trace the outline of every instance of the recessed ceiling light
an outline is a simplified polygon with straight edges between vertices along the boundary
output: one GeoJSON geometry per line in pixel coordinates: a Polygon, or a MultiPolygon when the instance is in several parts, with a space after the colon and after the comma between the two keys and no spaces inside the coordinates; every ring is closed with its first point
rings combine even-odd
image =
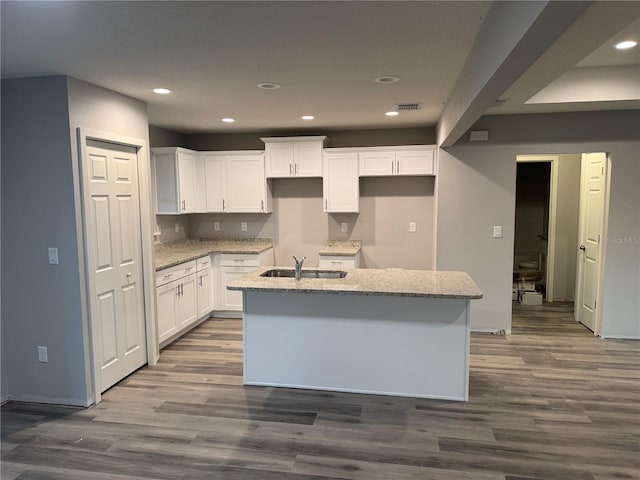
{"type": "Polygon", "coordinates": [[[399,115],[399,112],[395,111],[389,111],[385,113],[385,115],[390,117],[394,117],[399,115]]]}
{"type": "Polygon", "coordinates": [[[234,123],[235,121],[235,119],[231,118],[222,118],[222,122],[227,123],[234,123]]]}
{"type": "Polygon", "coordinates": [[[314,119],[316,118],[312,115],[304,115],[300,117],[302,120],[309,121],[314,119]]]}
{"type": "Polygon", "coordinates": [[[157,94],[169,94],[173,92],[173,90],[171,89],[161,87],[159,88],[154,88],[152,91],[157,94]]]}
{"type": "Polygon", "coordinates": [[[384,84],[393,83],[400,81],[400,77],[399,76],[391,75],[384,75],[375,78],[374,81],[378,83],[384,84]]]}
{"type": "Polygon", "coordinates": [[[631,40],[626,40],[628,41],[623,41],[616,44],[615,48],[619,50],[624,50],[629,49],[635,47],[638,43],[637,41],[631,40]]]}
{"type": "Polygon", "coordinates": [[[257,87],[263,89],[271,90],[273,89],[277,89],[281,88],[281,85],[277,83],[271,82],[262,82],[257,84],[257,87]]]}

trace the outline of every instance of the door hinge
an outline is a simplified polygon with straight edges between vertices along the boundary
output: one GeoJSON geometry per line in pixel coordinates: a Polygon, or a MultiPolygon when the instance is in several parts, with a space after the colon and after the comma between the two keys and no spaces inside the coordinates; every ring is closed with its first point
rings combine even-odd
{"type": "Polygon", "coordinates": [[[594,300],[594,311],[597,307],[597,300],[594,300]]]}
{"type": "Polygon", "coordinates": [[[604,166],[602,166],[601,169],[601,175],[604,175],[604,166]]]}

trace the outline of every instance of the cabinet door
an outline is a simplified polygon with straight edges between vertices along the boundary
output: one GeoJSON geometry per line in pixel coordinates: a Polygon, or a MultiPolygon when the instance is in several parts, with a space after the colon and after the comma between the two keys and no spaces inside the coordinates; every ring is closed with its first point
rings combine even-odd
{"type": "Polygon", "coordinates": [[[211,273],[210,269],[205,269],[197,273],[197,316],[198,318],[202,318],[210,313],[213,307],[211,277],[211,273]]]}
{"type": "Polygon", "coordinates": [[[322,177],[322,142],[296,142],[294,145],[294,157],[295,161],[294,166],[294,175],[300,177],[322,177]]]}
{"type": "Polygon", "coordinates": [[[225,159],[221,157],[204,157],[205,177],[205,182],[206,212],[225,212],[226,181],[226,176],[225,159]]]}
{"type": "Polygon", "coordinates": [[[265,146],[266,162],[266,178],[277,178],[294,176],[294,145],[291,143],[274,143],[265,146]]]}
{"type": "Polygon", "coordinates": [[[267,199],[267,188],[264,169],[264,160],[263,156],[245,155],[234,156],[228,157],[226,162],[227,180],[227,194],[228,202],[226,211],[232,213],[257,213],[269,211],[270,203],[267,199]]]}
{"type": "Polygon", "coordinates": [[[359,188],[358,165],[358,158],[356,153],[327,153],[324,157],[323,196],[324,194],[324,212],[359,212],[359,188]]]}
{"type": "Polygon", "coordinates": [[[363,152],[359,153],[359,171],[360,176],[389,176],[395,174],[395,164],[396,156],[394,151],[381,151],[379,152],[363,152]]]}
{"type": "Polygon", "coordinates": [[[196,321],[197,319],[197,299],[196,278],[196,274],[191,274],[179,280],[181,286],[178,301],[179,305],[178,308],[179,312],[178,325],[178,330],[196,321]]]}
{"type": "Polygon", "coordinates": [[[401,175],[434,175],[434,163],[435,151],[399,151],[396,153],[397,165],[398,165],[396,174],[401,175]]]}
{"type": "Polygon", "coordinates": [[[197,155],[183,152],[177,152],[177,162],[179,201],[180,213],[193,213],[197,212],[198,205],[197,194],[198,189],[197,172],[197,155]]]}
{"type": "Polygon", "coordinates": [[[179,291],[179,281],[173,281],[156,289],[157,315],[157,322],[159,343],[168,338],[177,331],[177,323],[176,319],[177,311],[177,302],[179,291]]]}
{"type": "Polygon", "coordinates": [[[221,279],[221,287],[222,309],[230,311],[242,311],[243,307],[243,302],[242,291],[234,290],[228,290],[227,287],[228,283],[241,277],[242,276],[255,270],[255,267],[220,267],[221,279]]]}

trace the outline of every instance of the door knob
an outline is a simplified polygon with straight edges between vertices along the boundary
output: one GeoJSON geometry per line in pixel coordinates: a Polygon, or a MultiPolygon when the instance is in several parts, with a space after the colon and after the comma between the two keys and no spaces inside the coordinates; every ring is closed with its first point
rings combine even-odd
{"type": "Polygon", "coordinates": [[[585,245],[580,245],[579,248],[580,250],[585,251],[586,249],[585,245]]]}

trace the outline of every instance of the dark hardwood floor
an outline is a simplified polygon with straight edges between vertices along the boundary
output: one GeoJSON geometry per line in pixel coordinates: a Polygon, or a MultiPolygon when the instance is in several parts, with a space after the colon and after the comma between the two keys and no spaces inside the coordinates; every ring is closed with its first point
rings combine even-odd
{"type": "Polygon", "coordinates": [[[602,340],[572,320],[570,304],[556,304],[527,308],[514,303],[513,335],[472,334],[470,402],[461,402],[242,386],[242,336],[240,320],[210,320],[163,351],[158,365],[138,371],[105,393],[101,404],[87,410],[12,403],[2,406],[2,479],[38,480],[228,479],[284,480],[341,479],[526,480],[573,480],[640,479],[640,341],[602,340]]]}

